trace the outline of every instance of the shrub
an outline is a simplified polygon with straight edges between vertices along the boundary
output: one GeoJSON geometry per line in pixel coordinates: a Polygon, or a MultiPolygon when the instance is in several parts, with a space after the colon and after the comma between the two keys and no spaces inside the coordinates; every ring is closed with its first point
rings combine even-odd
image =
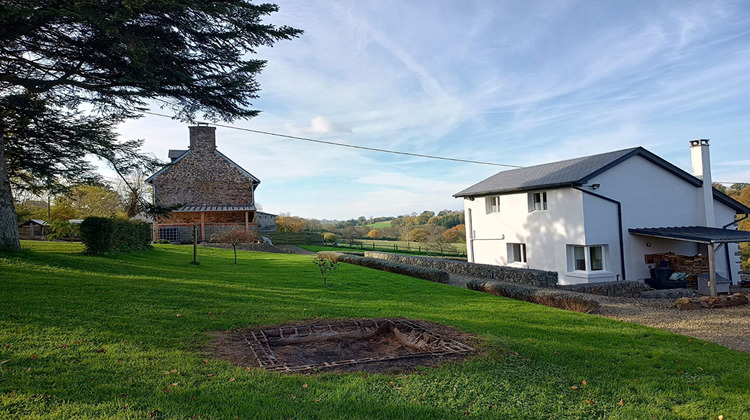
{"type": "Polygon", "coordinates": [[[338,262],[342,262],[393,273],[406,275],[413,277],[441,283],[449,283],[449,273],[443,270],[421,267],[378,259],[365,257],[351,253],[345,253],[324,251],[317,254],[318,258],[326,258],[338,262]]]}
{"type": "Polygon", "coordinates": [[[518,300],[522,300],[547,306],[584,313],[591,313],[595,311],[599,308],[598,302],[585,298],[578,293],[556,289],[537,288],[518,284],[504,283],[496,281],[472,280],[467,284],[467,288],[488,293],[518,300]]]}
{"type": "Polygon", "coordinates": [[[336,234],[331,232],[325,232],[324,234],[323,232],[323,237],[324,243],[332,243],[330,244],[336,243],[338,239],[336,234]]]}
{"type": "Polygon", "coordinates": [[[84,253],[92,255],[98,255],[113,252],[135,252],[151,248],[151,226],[147,223],[139,221],[134,221],[111,218],[88,217],[80,224],[80,235],[85,248],[84,253]]]}

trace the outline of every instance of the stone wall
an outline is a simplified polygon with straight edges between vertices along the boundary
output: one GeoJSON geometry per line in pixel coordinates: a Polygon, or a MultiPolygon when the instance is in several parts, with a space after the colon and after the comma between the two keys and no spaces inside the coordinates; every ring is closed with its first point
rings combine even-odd
{"type": "Polygon", "coordinates": [[[436,258],[411,256],[372,251],[365,251],[365,257],[384,259],[390,261],[424,267],[444,270],[450,273],[498,280],[503,282],[523,284],[541,287],[554,287],[558,280],[557,272],[539,270],[515,268],[482,264],[470,263],[463,261],[456,261],[436,258]]]}
{"type": "Polygon", "coordinates": [[[624,297],[642,297],[644,287],[643,283],[635,281],[616,281],[614,282],[608,282],[592,283],[568,285],[558,285],[557,288],[577,292],[607,296],[624,297]]]}
{"type": "Polygon", "coordinates": [[[253,190],[254,186],[253,181],[243,170],[221,155],[215,148],[215,127],[199,126],[190,126],[190,151],[153,179],[154,192],[157,204],[168,206],[178,204],[201,206],[246,206],[254,204],[253,190]]]}

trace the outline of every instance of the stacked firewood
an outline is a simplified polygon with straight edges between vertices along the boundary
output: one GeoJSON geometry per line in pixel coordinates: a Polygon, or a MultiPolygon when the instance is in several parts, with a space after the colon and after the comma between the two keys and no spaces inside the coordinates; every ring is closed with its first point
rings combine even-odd
{"type": "Polygon", "coordinates": [[[701,274],[705,274],[709,272],[709,264],[708,257],[703,255],[688,256],[678,255],[672,252],[667,253],[645,254],[645,260],[646,264],[653,264],[660,267],[662,261],[668,261],[670,266],[677,272],[683,272],[689,274],[686,280],[688,287],[697,287],[697,275],[701,274]]]}

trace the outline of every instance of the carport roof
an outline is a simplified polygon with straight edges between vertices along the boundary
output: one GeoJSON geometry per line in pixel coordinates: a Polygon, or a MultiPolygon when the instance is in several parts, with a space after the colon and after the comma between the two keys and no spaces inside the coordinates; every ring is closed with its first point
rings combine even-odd
{"type": "Polygon", "coordinates": [[[746,231],[699,226],[682,226],[680,227],[633,228],[628,229],[629,233],[638,235],[663,238],[687,241],[701,243],[729,243],[750,242],[750,231],[746,231]]]}

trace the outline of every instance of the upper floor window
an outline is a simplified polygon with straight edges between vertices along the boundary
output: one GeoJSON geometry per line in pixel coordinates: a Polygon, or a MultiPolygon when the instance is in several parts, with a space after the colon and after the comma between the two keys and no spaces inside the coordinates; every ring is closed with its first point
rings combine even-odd
{"type": "Polygon", "coordinates": [[[486,208],[486,212],[487,214],[496,212],[500,212],[500,196],[487,196],[489,197],[485,197],[486,208]]]}
{"type": "Polygon", "coordinates": [[[529,208],[529,212],[547,210],[547,196],[546,192],[533,192],[528,194],[529,208]]]}
{"type": "Polygon", "coordinates": [[[568,255],[568,271],[584,271],[588,272],[607,271],[607,245],[601,245],[582,246],[576,245],[568,245],[567,253],[568,255]]]}

